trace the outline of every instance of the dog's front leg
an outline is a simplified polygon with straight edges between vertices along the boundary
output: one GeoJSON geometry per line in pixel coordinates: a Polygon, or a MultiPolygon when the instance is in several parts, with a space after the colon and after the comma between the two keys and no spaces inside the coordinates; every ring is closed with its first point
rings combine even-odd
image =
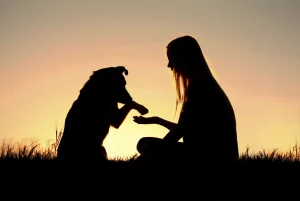
{"type": "Polygon", "coordinates": [[[116,128],[118,129],[123,122],[124,120],[127,116],[129,112],[133,109],[135,109],[134,106],[134,101],[132,101],[128,103],[123,105],[120,109],[118,108],[117,103],[110,109],[112,109],[111,114],[112,112],[111,119],[111,125],[116,128]]]}

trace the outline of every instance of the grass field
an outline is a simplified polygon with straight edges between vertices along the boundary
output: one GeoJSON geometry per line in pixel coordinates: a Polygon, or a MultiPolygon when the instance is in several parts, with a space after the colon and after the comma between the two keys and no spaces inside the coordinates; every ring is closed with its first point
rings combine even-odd
{"type": "MultiPolygon", "coordinates": [[[[8,141],[3,140],[0,144],[0,161],[17,160],[31,160],[50,161],[56,159],[56,152],[59,142],[50,143],[48,147],[42,147],[34,141],[27,143],[8,141]]],[[[290,151],[284,152],[278,152],[277,149],[270,152],[266,152],[265,150],[260,151],[251,153],[249,147],[244,153],[240,153],[239,161],[267,161],[280,162],[284,163],[287,162],[291,163],[292,162],[296,162],[294,163],[300,162],[300,146],[296,144],[290,151]]],[[[138,155],[133,155],[132,157],[124,158],[115,158],[109,160],[111,161],[121,161],[123,162],[135,160],[138,155]]]]}
{"type": "MultiPolygon", "coordinates": [[[[33,140],[27,143],[21,142],[7,141],[3,139],[0,145],[0,161],[13,161],[17,160],[36,161],[56,161],[56,152],[61,139],[63,133],[61,129],[59,132],[56,128],[55,139],[53,140],[49,140],[49,143],[47,147],[41,147],[40,144],[33,140]]],[[[272,162],[281,163],[296,164],[300,163],[300,146],[296,142],[292,149],[286,152],[278,152],[277,149],[270,152],[267,152],[264,150],[252,153],[250,153],[250,149],[248,147],[245,152],[239,154],[239,162],[252,162],[256,161],[263,162],[272,162]]],[[[117,157],[109,160],[110,162],[121,163],[129,163],[133,161],[137,158],[137,154],[131,157],[125,158],[121,158],[117,157]]]]}
{"type": "MultiPolygon", "coordinates": [[[[11,141],[10,142],[3,140],[0,145],[0,162],[17,161],[56,161],[56,152],[59,142],[59,138],[47,147],[42,147],[37,143],[33,141],[28,143],[15,142],[11,141]]],[[[239,160],[236,162],[239,163],[246,162],[250,164],[252,163],[256,163],[289,164],[300,164],[300,147],[296,144],[290,151],[284,152],[278,152],[276,149],[270,152],[267,152],[264,150],[256,152],[250,153],[250,149],[247,149],[244,153],[240,153],[239,160]]],[[[133,162],[138,158],[138,154],[131,157],[125,158],[117,158],[110,159],[106,162],[117,164],[123,164],[127,163],[129,164],[133,162]]]]}
{"type": "MultiPolygon", "coordinates": [[[[190,192],[188,194],[199,196],[199,191],[203,197],[210,196],[211,199],[201,199],[204,200],[243,201],[266,197],[267,200],[280,197],[284,200],[294,200],[293,197],[299,197],[300,175],[300,148],[297,144],[289,151],[285,153],[281,153],[276,150],[269,152],[263,150],[255,153],[250,153],[249,148],[245,153],[241,153],[238,161],[228,164],[213,163],[208,165],[200,161],[192,161],[190,167],[181,161],[173,161],[161,160],[146,162],[136,155],[128,158],[114,158],[104,162],[96,163],[84,163],[74,162],[66,164],[62,164],[56,160],[56,151],[58,144],[56,141],[48,146],[50,147],[42,148],[37,142],[27,143],[8,142],[3,140],[0,146],[0,171],[2,175],[1,179],[3,184],[5,176],[9,176],[13,183],[20,182],[21,187],[25,181],[38,181],[42,182],[47,177],[49,181],[53,180],[57,183],[69,181],[68,185],[85,186],[91,186],[90,181],[104,181],[108,182],[114,180],[113,189],[118,190],[129,188],[139,188],[151,190],[151,195],[156,195],[156,191],[152,192],[151,188],[158,189],[163,189],[168,192],[168,187],[173,188],[172,192],[177,192],[176,188],[182,193],[190,192]],[[188,186],[198,187],[198,190],[192,191],[188,186]],[[185,185],[178,183],[180,179],[185,179],[185,185]],[[88,183],[84,183],[79,178],[84,179],[88,183]],[[170,180],[166,180],[170,176],[174,178],[170,180]],[[126,183],[130,180],[130,186],[126,183]],[[212,191],[212,188],[215,193],[208,193],[212,191]]],[[[185,198],[185,200],[190,200],[194,198],[185,198]]],[[[46,183],[44,185],[51,185],[46,183]]]]}

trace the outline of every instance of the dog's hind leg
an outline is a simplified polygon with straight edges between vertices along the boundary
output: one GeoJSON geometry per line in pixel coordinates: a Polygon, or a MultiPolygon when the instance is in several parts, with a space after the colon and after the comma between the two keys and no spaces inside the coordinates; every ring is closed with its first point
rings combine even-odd
{"type": "Polygon", "coordinates": [[[100,149],[98,150],[97,157],[98,160],[108,160],[108,158],[106,150],[104,146],[100,146],[100,149]]]}

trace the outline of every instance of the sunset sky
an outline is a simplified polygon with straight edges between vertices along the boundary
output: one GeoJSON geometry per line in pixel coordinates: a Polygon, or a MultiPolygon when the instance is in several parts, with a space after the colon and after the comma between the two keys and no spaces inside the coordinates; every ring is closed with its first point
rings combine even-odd
{"type": "MultiPolygon", "coordinates": [[[[274,149],[289,150],[300,136],[300,1],[296,0],[151,0],[40,0],[0,0],[0,138],[17,140],[36,139],[42,143],[55,138],[56,125],[59,130],[63,128],[66,114],[77,97],[81,88],[94,70],[105,67],[123,65],[130,71],[126,79],[128,89],[135,101],[144,105],[151,111],[146,116],[158,116],[176,122],[179,116],[174,117],[175,107],[175,91],[170,71],[167,67],[166,46],[172,39],[185,34],[191,35],[196,38],[208,59],[216,78],[230,99],[236,113],[239,148],[242,153],[248,145],[253,151],[274,149]]],[[[131,111],[119,130],[112,128],[104,143],[109,157],[128,156],[136,153],[136,144],[139,139],[146,136],[163,137],[169,130],[157,125],[140,125],[135,123],[132,116],[139,115],[136,111],[131,111]]]]}

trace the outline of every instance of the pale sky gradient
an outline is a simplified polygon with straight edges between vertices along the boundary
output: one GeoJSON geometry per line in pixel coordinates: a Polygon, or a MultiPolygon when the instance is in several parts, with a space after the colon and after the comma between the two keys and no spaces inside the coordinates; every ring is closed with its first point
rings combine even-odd
{"type": "MultiPolygon", "coordinates": [[[[211,63],[217,79],[231,100],[236,114],[240,153],[248,146],[255,151],[277,148],[287,150],[295,144],[296,136],[300,142],[300,28],[300,0],[170,0],[94,0],[0,0],[0,138],[9,139],[37,139],[43,141],[54,139],[56,124],[60,130],[63,126],[65,117],[80,90],[93,71],[103,67],[125,65],[129,71],[127,78],[127,87],[134,99],[149,108],[150,112],[147,116],[155,115],[170,120],[177,121],[178,115],[174,119],[175,99],[175,91],[167,64],[167,58],[165,54],[165,47],[169,41],[183,34],[189,34],[196,38],[211,63]]],[[[167,133],[166,129],[157,125],[138,125],[132,121],[134,115],[139,115],[133,110],[118,130],[111,128],[110,133],[104,143],[106,147],[109,157],[128,156],[136,153],[136,144],[139,138],[147,136],[163,137],[167,133]]]]}

